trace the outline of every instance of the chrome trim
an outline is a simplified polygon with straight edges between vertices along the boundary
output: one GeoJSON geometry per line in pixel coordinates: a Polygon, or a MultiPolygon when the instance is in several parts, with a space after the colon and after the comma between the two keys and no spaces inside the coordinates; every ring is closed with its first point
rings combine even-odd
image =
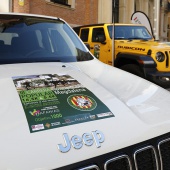
{"type": "Polygon", "coordinates": [[[161,170],[163,170],[163,163],[162,156],[161,152],[160,145],[169,141],[170,141],[170,138],[163,140],[162,141],[158,143],[158,148],[160,159],[161,166],[161,170]]]}
{"type": "MultiPolygon", "coordinates": [[[[154,149],[156,148],[154,146],[150,145],[147,146],[139,149],[134,152],[133,155],[133,159],[135,166],[135,170],[138,170],[138,168],[137,155],[144,151],[148,150],[150,149],[153,154],[154,154],[156,170],[163,170],[163,161],[161,151],[162,153],[161,146],[161,145],[167,142],[170,142],[170,138],[169,138],[162,140],[158,143],[156,147],[158,148],[154,149]],[[156,150],[157,149],[158,149],[158,153],[157,154],[156,150]],[[158,159],[158,154],[160,158],[159,157],[159,162],[158,159]]],[[[102,169],[107,170],[107,167],[109,163],[122,159],[127,159],[128,161],[129,166],[130,170],[132,170],[132,163],[130,159],[129,155],[123,154],[125,155],[119,155],[121,156],[114,157],[108,160],[104,163],[104,168],[102,165],[102,169]]],[[[90,170],[94,169],[96,170],[100,170],[100,168],[96,165],[92,165],[85,167],[84,167],[77,170],[90,170]]]]}
{"type": "Polygon", "coordinates": [[[88,170],[96,168],[94,169],[99,170],[100,170],[98,166],[96,165],[91,165],[83,168],[77,169],[80,170],[88,170]]]}
{"type": "Polygon", "coordinates": [[[148,146],[137,150],[136,152],[135,150],[133,157],[134,155],[134,159],[135,165],[136,170],[138,170],[138,167],[136,158],[137,154],[143,151],[150,149],[152,149],[154,153],[156,164],[156,169],[158,170],[158,160],[155,148],[152,146],[148,146]]]}
{"type": "Polygon", "coordinates": [[[129,164],[130,170],[132,170],[132,167],[130,159],[128,155],[122,155],[111,159],[107,161],[106,162],[104,165],[104,170],[107,170],[107,165],[111,162],[122,159],[122,158],[126,158],[128,160],[129,164]]]}

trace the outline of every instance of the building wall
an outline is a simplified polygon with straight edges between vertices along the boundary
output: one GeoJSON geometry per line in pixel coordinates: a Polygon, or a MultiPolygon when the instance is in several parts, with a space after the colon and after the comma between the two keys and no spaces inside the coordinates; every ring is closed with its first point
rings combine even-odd
{"type": "Polygon", "coordinates": [[[98,5],[98,23],[108,23],[112,22],[112,0],[107,0],[107,2],[106,4],[106,0],[99,0],[98,5]]]}
{"type": "Polygon", "coordinates": [[[12,5],[12,12],[21,13],[30,13],[30,1],[28,0],[13,0],[12,5]]]}
{"type": "Polygon", "coordinates": [[[25,3],[23,4],[19,4],[19,2],[20,0],[13,0],[13,12],[27,13],[38,14],[53,16],[59,17],[65,20],[71,25],[83,25],[87,24],[98,23],[98,0],[70,0],[68,1],[72,4],[71,8],[63,5],[51,3],[50,0],[22,0],[25,3]]]}
{"type": "Polygon", "coordinates": [[[0,12],[10,12],[10,0],[0,0],[0,12]]]}
{"type": "Polygon", "coordinates": [[[131,21],[131,16],[134,12],[134,0],[127,0],[129,1],[125,0],[119,0],[119,11],[120,9],[119,16],[120,16],[119,21],[121,23],[130,23],[131,21]]]}
{"type": "MultiPolygon", "coordinates": [[[[12,1],[12,12],[32,13],[35,14],[42,14],[59,17],[63,18],[65,20],[72,26],[91,24],[109,22],[113,22],[112,15],[112,2],[115,0],[67,0],[71,4],[71,8],[69,7],[57,4],[51,3],[50,0],[0,0],[4,2],[2,3],[6,4],[10,1],[12,1]]],[[[168,0],[161,0],[162,4],[158,12],[156,4],[158,5],[159,0],[119,0],[119,22],[126,23],[131,23],[131,16],[135,10],[144,12],[149,18],[152,26],[155,37],[162,41],[170,41],[170,15],[168,15],[168,11],[165,10],[168,0]],[[169,29],[168,27],[169,24],[169,29]]],[[[0,10],[4,9],[1,4],[0,10]]]]}
{"type": "MultiPolygon", "coordinates": [[[[136,11],[141,11],[145,13],[148,17],[150,20],[153,30],[154,35],[156,39],[156,40],[167,41],[167,40],[170,41],[167,34],[169,30],[169,34],[170,34],[170,30],[167,29],[168,22],[170,19],[168,19],[168,13],[166,8],[168,0],[162,0],[161,3],[161,7],[160,5],[160,1],[156,0],[119,0],[119,23],[131,23],[131,18],[132,14],[136,11]]],[[[112,22],[112,12],[112,8],[109,7],[109,5],[112,6],[112,0],[108,0],[106,5],[106,0],[99,0],[99,15],[98,13],[99,18],[98,21],[101,22],[112,22]]],[[[169,25],[170,27],[170,22],[169,25]]]]}
{"type": "Polygon", "coordinates": [[[119,0],[119,12],[120,10],[119,17],[119,22],[128,23],[132,22],[131,21],[130,19],[133,12],[137,11],[141,11],[145,13],[148,17],[150,20],[153,30],[154,35],[156,39],[157,40],[164,41],[168,41],[168,35],[167,37],[168,29],[167,31],[168,19],[167,4],[168,0],[162,0],[161,7],[160,5],[160,1],[156,0],[119,0]],[[126,5],[127,3],[131,5],[126,5]]]}

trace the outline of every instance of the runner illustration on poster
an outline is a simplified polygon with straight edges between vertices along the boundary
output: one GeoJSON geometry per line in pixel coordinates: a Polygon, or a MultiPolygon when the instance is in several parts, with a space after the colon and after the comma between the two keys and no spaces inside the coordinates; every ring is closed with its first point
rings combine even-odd
{"type": "Polygon", "coordinates": [[[27,120],[29,127],[31,133],[39,131],[46,130],[54,128],[58,128],[64,126],[102,119],[112,117],[114,117],[114,115],[105,104],[98,99],[93,93],[77,81],[77,80],[66,74],[43,74],[41,75],[33,75],[12,77],[14,83],[19,95],[22,105],[24,109],[27,120]]]}

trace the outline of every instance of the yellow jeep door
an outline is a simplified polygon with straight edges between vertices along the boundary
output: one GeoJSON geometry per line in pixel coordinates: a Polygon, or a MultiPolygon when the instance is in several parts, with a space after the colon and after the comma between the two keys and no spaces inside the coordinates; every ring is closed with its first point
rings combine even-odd
{"type": "Polygon", "coordinates": [[[111,58],[112,52],[111,53],[112,49],[110,42],[110,40],[108,40],[109,35],[108,35],[107,31],[104,31],[104,27],[83,27],[82,29],[81,27],[80,33],[79,35],[82,40],[84,43],[89,45],[89,48],[91,52],[96,58],[105,63],[112,65],[112,56],[111,58]]]}
{"type": "Polygon", "coordinates": [[[91,31],[91,36],[89,40],[90,44],[90,50],[94,55],[97,58],[101,61],[105,63],[110,64],[109,57],[111,49],[110,44],[107,40],[106,32],[104,31],[104,27],[93,27],[91,31]]]}

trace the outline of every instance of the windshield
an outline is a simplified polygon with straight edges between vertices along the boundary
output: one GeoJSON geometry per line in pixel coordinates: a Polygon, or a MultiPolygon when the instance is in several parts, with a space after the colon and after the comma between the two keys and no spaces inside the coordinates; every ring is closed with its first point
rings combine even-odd
{"type": "MultiPolygon", "coordinates": [[[[131,40],[136,39],[150,40],[153,39],[153,38],[148,31],[144,26],[115,26],[114,29],[114,39],[118,40],[119,39],[131,40]]],[[[111,25],[107,27],[109,32],[110,38],[112,38],[112,27],[113,29],[112,25],[111,25]]]]}
{"type": "Polygon", "coordinates": [[[4,64],[32,62],[69,62],[84,61],[93,59],[93,58],[85,46],[83,45],[75,34],[66,23],[59,19],[53,19],[23,16],[15,15],[17,16],[7,15],[0,15],[0,64],[4,64]]]}

